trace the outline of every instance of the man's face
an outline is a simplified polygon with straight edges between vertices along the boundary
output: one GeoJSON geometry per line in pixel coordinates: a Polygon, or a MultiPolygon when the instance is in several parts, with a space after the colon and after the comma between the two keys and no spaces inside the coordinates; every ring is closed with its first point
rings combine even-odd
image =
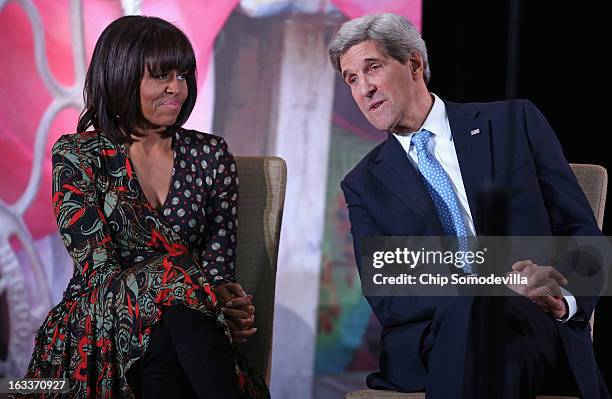
{"type": "Polygon", "coordinates": [[[411,108],[416,102],[416,91],[415,74],[411,69],[411,59],[404,64],[384,54],[375,41],[364,41],[352,47],[340,57],[340,66],[344,82],[350,87],[352,96],[367,120],[376,128],[386,131],[400,131],[408,128],[406,118],[411,108]]]}

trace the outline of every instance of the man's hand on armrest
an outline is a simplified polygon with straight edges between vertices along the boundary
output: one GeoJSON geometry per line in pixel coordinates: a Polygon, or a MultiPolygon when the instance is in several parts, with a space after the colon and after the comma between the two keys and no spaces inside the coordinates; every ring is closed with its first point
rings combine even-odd
{"type": "Polygon", "coordinates": [[[567,279],[552,266],[540,266],[528,260],[515,263],[512,267],[513,273],[518,273],[522,277],[527,277],[527,284],[509,287],[518,293],[525,296],[539,306],[543,311],[551,313],[558,320],[564,322],[568,320],[576,313],[577,308],[575,298],[567,291],[561,287],[567,284],[567,279]],[[573,308],[569,303],[573,301],[573,308]],[[565,293],[569,294],[567,299],[565,293]]]}

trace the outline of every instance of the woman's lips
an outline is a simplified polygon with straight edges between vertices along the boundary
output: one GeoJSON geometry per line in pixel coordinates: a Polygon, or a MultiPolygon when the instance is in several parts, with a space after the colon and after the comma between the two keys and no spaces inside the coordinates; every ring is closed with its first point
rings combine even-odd
{"type": "Polygon", "coordinates": [[[160,104],[160,105],[171,109],[180,109],[182,104],[178,101],[165,101],[160,104]]]}

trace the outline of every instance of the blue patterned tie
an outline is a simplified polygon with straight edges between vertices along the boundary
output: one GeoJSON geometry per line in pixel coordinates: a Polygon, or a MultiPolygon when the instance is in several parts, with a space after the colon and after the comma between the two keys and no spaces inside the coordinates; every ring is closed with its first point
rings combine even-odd
{"type": "MultiPolygon", "coordinates": [[[[467,232],[463,218],[459,206],[457,197],[453,189],[450,179],[438,161],[428,149],[427,146],[432,133],[428,130],[422,129],[413,135],[411,142],[415,147],[417,151],[418,161],[418,169],[424,179],[429,194],[433,201],[440,220],[443,232],[448,236],[467,237],[467,232]]],[[[468,249],[467,239],[459,238],[459,249],[464,251],[468,249]]],[[[472,273],[472,268],[470,264],[466,264],[462,270],[466,273],[472,273]]]]}

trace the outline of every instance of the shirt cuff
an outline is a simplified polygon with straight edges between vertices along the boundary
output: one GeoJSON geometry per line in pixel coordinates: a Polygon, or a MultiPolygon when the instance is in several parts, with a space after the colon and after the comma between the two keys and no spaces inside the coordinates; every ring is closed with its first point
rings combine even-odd
{"type": "Polygon", "coordinates": [[[557,319],[557,321],[564,323],[571,319],[577,312],[577,303],[575,297],[568,291],[562,287],[560,287],[561,292],[568,306],[568,312],[566,317],[562,319],[557,319]]]}

